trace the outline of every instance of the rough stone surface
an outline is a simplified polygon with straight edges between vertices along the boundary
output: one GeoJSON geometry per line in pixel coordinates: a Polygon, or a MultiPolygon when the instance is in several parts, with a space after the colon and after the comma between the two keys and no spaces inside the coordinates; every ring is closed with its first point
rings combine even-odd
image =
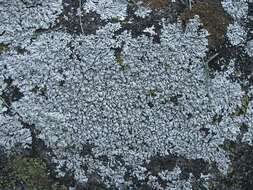
{"type": "Polygon", "coordinates": [[[252,173],[253,131],[253,66],[251,2],[246,0],[205,1],[125,0],[0,0],[0,153],[5,159],[0,159],[0,189],[24,189],[36,186],[55,190],[61,188],[72,190],[114,189],[195,190],[211,190],[220,189],[249,190],[253,189],[252,173]],[[217,9],[217,14],[222,15],[224,23],[212,23],[208,21],[216,15],[207,16],[199,7],[204,7],[208,10],[217,9]],[[26,160],[36,161],[36,167],[25,164],[19,167],[18,163],[22,164],[26,160]],[[36,176],[45,176],[46,184],[36,183],[36,176]],[[12,158],[19,161],[9,167],[3,165],[12,158]],[[12,184],[3,183],[4,176],[12,176],[12,184]],[[210,43],[211,37],[216,36],[215,43],[210,43]],[[215,35],[215,25],[219,31],[215,35]],[[44,172],[50,169],[50,175],[44,172]]]}

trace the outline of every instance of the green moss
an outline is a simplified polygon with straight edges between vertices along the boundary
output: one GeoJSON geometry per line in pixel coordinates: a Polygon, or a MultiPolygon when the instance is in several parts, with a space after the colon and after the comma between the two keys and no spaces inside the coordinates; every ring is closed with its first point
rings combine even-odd
{"type": "Polygon", "coordinates": [[[118,65],[120,65],[120,66],[122,70],[126,70],[128,67],[128,65],[124,63],[124,61],[123,56],[121,51],[123,51],[121,49],[117,49],[115,52],[115,58],[118,65]]]}
{"type": "Polygon", "coordinates": [[[171,65],[170,64],[166,64],[165,67],[166,72],[170,72],[171,70],[171,65]]]}
{"type": "Polygon", "coordinates": [[[33,31],[31,38],[32,40],[36,40],[38,38],[39,34],[35,31],[34,33],[33,31]]]}
{"type": "Polygon", "coordinates": [[[242,100],[242,104],[241,108],[243,113],[245,114],[247,112],[249,103],[249,98],[246,94],[244,97],[243,95],[241,102],[242,100]]]}
{"type": "Polygon", "coordinates": [[[157,94],[155,89],[150,89],[148,92],[148,96],[153,97],[157,96],[157,94]]]}
{"type": "Polygon", "coordinates": [[[237,78],[241,77],[242,73],[240,70],[236,70],[235,73],[236,77],[239,77],[237,78]]]}
{"type": "Polygon", "coordinates": [[[111,22],[119,22],[120,21],[120,17],[116,16],[115,16],[111,18],[111,22]]]}
{"type": "Polygon", "coordinates": [[[124,62],[122,54],[117,54],[116,57],[116,61],[119,65],[123,65],[124,63],[124,62]]]}
{"type": "Polygon", "coordinates": [[[229,115],[233,117],[235,116],[238,116],[246,114],[248,109],[249,103],[249,96],[245,95],[241,98],[241,105],[236,107],[237,108],[233,111],[235,112],[233,112],[229,115]]]}
{"type": "Polygon", "coordinates": [[[222,120],[222,115],[217,114],[216,113],[212,119],[212,125],[216,125],[220,123],[222,120]]]}
{"type": "Polygon", "coordinates": [[[226,141],[222,144],[224,145],[219,146],[224,150],[229,154],[232,155],[235,153],[236,149],[236,143],[232,141],[226,141]]]}
{"type": "Polygon", "coordinates": [[[45,162],[39,158],[35,158],[18,155],[14,155],[16,156],[11,156],[5,160],[4,166],[1,166],[0,183],[0,187],[7,188],[5,187],[11,188],[16,190],[17,186],[17,183],[22,183],[26,185],[28,190],[67,190],[67,187],[54,180],[50,175],[50,172],[45,162]]]}
{"type": "Polygon", "coordinates": [[[183,26],[185,27],[188,21],[196,15],[198,15],[204,27],[209,33],[209,46],[213,48],[215,48],[224,42],[227,29],[227,27],[229,24],[230,20],[229,16],[225,13],[221,4],[220,1],[216,0],[209,0],[205,1],[197,1],[193,4],[192,9],[187,8],[181,15],[180,17],[182,21],[183,26]]]}
{"type": "Polygon", "coordinates": [[[0,44],[0,54],[7,51],[9,49],[8,46],[8,45],[1,43],[0,44]]]}

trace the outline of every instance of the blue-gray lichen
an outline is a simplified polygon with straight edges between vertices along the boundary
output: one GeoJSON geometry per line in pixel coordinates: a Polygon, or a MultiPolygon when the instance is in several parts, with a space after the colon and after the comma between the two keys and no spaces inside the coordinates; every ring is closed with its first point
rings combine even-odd
{"type": "Polygon", "coordinates": [[[36,29],[48,29],[54,22],[57,17],[61,11],[61,0],[18,0],[0,0],[0,10],[1,14],[0,21],[1,25],[0,30],[0,43],[12,43],[16,45],[25,46],[29,43],[31,37],[36,29]]]}
{"type": "MultiPolygon", "coordinates": [[[[4,16],[0,19],[2,35],[0,37],[0,43],[8,43],[9,49],[0,55],[0,98],[0,127],[0,145],[9,150],[18,144],[25,148],[32,144],[31,130],[23,127],[22,123],[33,125],[38,133],[35,138],[41,139],[50,150],[49,155],[56,166],[55,170],[60,178],[68,172],[72,172],[76,181],[82,184],[89,183],[93,175],[99,176],[99,180],[108,187],[137,189],[137,183],[144,184],[153,189],[192,189],[193,181],[211,179],[215,173],[206,174],[203,170],[196,172],[192,168],[188,170],[187,177],[182,177],[185,173],[183,166],[176,162],[182,161],[192,163],[197,167],[198,163],[202,163],[203,167],[209,163],[215,163],[221,174],[226,175],[231,163],[227,152],[221,147],[226,140],[236,141],[241,132],[240,126],[245,123],[249,126],[247,132],[243,134],[243,141],[252,144],[252,100],[248,99],[246,103],[245,97],[252,97],[252,91],[243,89],[240,82],[232,79],[236,72],[236,60],[230,60],[225,71],[211,71],[206,60],[208,49],[208,34],[197,15],[183,27],[181,21],[169,23],[164,19],[160,21],[160,43],[154,43],[152,36],[141,35],[133,38],[128,30],[119,31],[127,15],[127,1],[80,1],[79,8],[75,7],[77,16],[83,11],[92,11],[101,16],[101,20],[106,20],[106,24],[102,26],[93,34],[79,32],[74,33],[53,29],[54,22],[61,13],[61,1],[35,1],[10,1],[4,0],[0,6],[4,16]],[[13,86],[23,95],[16,99],[5,100],[8,96],[3,96],[7,79],[11,79],[13,86]],[[178,155],[170,161],[176,163],[167,168],[151,166],[156,157],[165,158],[172,155],[178,155]],[[35,37],[32,34],[38,29],[47,29],[35,37]],[[237,108],[243,108],[243,114],[236,113],[237,108]],[[9,16],[13,21],[7,22],[9,16]],[[17,46],[21,46],[22,54],[17,46]]],[[[244,0],[237,4],[227,0],[223,2],[224,9],[237,21],[245,17],[247,6],[244,0]],[[237,5],[242,9],[234,11],[237,5]]],[[[227,35],[234,46],[245,41],[237,43],[231,35],[245,35],[240,31],[236,33],[231,25],[227,35]]],[[[144,31],[153,33],[154,27],[147,27],[144,31]]],[[[144,17],[142,13],[134,12],[139,16],[144,17]]]]}
{"type": "Polygon", "coordinates": [[[244,26],[247,20],[248,16],[248,1],[246,0],[237,1],[235,0],[224,0],[222,3],[224,9],[229,13],[233,20],[233,23],[228,26],[228,33],[227,33],[229,40],[230,40],[232,45],[239,45],[245,42],[246,38],[246,34],[247,34],[246,30],[244,26]]]}
{"type": "MultiPolygon", "coordinates": [[[[118,1],[112,0],[99,0],[101,1],[93,0],[88,0],[84,2],[84,9],[88,11],[94,11],[101,15],[101,18],[104,19],[118,18],[120,20],[124,20],[127,14],[127,7],[128,1],[126,0],[116,0],[118,1]]],[[[82,2],[81,0],[80,2],[82,2]]]]}

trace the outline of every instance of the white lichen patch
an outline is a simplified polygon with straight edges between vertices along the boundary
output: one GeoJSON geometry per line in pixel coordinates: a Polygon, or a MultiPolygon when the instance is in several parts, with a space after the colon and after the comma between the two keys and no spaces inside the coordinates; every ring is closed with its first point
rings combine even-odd
{"type": "Polygon", "coordinates": [[[18,0],[0,0],[0,10],[1,14],[0,19],[0,43],[4,43],[7,44],[11,43],[15,46],[19,45],[23,47],[29,43],[34,31],[37,29],[48,29],[54,22],[57,17],[61,12],[62,5],[61,4],[62,0],[22,0],[24,1],[18,0]]]}
{"type": "Polygon", "coordinates": [[[244,26],[247,21],[248,17],[248,1],[246,0],[224,0],[223,2],[222,0],[222,5],[225,11],[232,17],[233,21],[228,27],[227,30],[227,35],[232,45],[237,46],[237,45],[241,45],[245,42],[247,34],[246,28],[244,26]]]}
{"type": "Polygon", "coordinates": [[[222,3],[223,8],[233,17],[233,19],[237,20],[238,19],[245,19],[247,18],[248,10],[248,0],[223,0],[222,3]]]}
{"type": "Polygon", "coordinates": [[[143,5],[144,4],[140,4],[139,3],[138,8],[135,12],[135,15],[140,17],[143,18],[144,18],[149,15],[152,11],[152,9],[150,9],[150,8],[143,5]]]}
{"type": "Polygon", "coordinates": [[[145,28],[143,31],[143,32],[148,33],[152,36],[154,36],[158,34],[155,32],[155,28],[154,25],[151,27],[145,28]]]}
{"type": "Polygon", "coordinates": [[[246,50],[249,56],[253,57],[253,40],[251,40],[247,42],[246,50]]]}
{"type": "Polygon", "coordinates": [[[227,34],[229,41],[230,39],[231,44],[235,46],[239,45],[243,45],[244,41],[245,42],[247,35],[247,33],[244,27],[239,24],[239,23],[236,22],[232,24],[229,24],[227,34]]]}
{"type": "MultiPolygon", "coordinates": [[[[72,171],[76,181],[86,183],[90,176],[96,175],[108,187],[136,189],[134,181],[145,182],[154,189],[176,189],[191,190],[194,176],[190,173],[188,179],[181,179],[182,169],[177,164],[170,170],[159,170],[157,175],[153,174],[147,166],[155,156],[177,155],[186,159],[200,159],[208,163],[215,163],[223,174],[227,172],[230,161],[225,151],[221,147],[225,140],[236,140],[241,131],[239,126],[243,123],[250,125],[242,140],[252,143],[252,102],[249,103],[247,111],[242,115],[233,114],[238,107],[243,106],[242,98],[249,94],[242,90],[238,82],[231,79],[235,72],[235,60],[231,60],[227,70],[210,73],[209,65],[204,61],[208,51],[208,33],[203,27],[197,15],[183,28],[181,23],[168,24],[164,20],[161,31],[160,43],[153,43],[154,27],[144,29],[151,37],[142,35],[134,38],[126,30],[118,34],[121,24],[108,23],[96,30],[96,34],[78,35],[70,34],[63,31],[50,31],[42,32],[31,40],[33,32],[37,29],[48,29],[60,12],[61,1],[23,1],[5,1],[0,1],[0,9],[4,16],[0,18],[0,43],[11,43],[26,48],[21,54],[14,47],[0,56],[0,145],[9,150],[18,146],[27,147],[32,143],[31,132],[21,124],[24,123],[33,126],[38,134],[34,134],[52,151],[51,158],[56,165],[57,176],[64,176],[67,171],[72,171]],[[10,98],[8,103],[4,102],[7,95],[2,93],[6,87],[5,79],[11,79],[13,84],[23,95],[18,99],[10,98]],[[162,186],[159,182],[160,178],[165,182],[162,186]]],[[[80,3],[85,11],[95,12],[106,20],[115,19],[124,20],[127,13],[127,1],[102,1],[88,0],[80,3]]],[[[235,20],[243,19],[245,14],[244,1],[239,2],[225,0],[222,5],[235,20]]],[[[245,34],[241,24],[234,24],[229,26],[228,36],[233,45],[244,44],[245,34]]],[[[144,17],[143,11],[139,16],[144,17]]]]}
{"type": "MultiPolygon", "coordinates": [[[[239,104],[242,94],[239,84],[231,81],[222,73],[217,73],[214,78],[209,78],[203,61],[207,48],[207,31],[199,28],[200,24],[197,17],[188,24],[184,32],[180,23],[164,25],[162,31],[161,44],[153,44],[152,38],[142,36],[134,39],[126,32],[114,39],[114,31],[120,28],[120,24],[109,24],[97,31],[97,35],[81,36],[74,39],[69,35],[61,32],[51,32],[40,35],[27,49],[30,53],[23,55],[19,55],[14,52],[10,52],[2,57],[3,63],[0,73],[13,79],[25,96],[19,100],[12,103],[12,107],[22,118],[26,122],[32,124],[40,131],[38,138],[42,139],[48,147],[52,149],[55,156],[53,160],[58,164],[58,175],[64,175],[63,167],[74,171],[75,177],[81,183],[87,182],[89,176],[96,172],[107,186],[114,185],[120,189],[127,184],[131,186],[132,182],[124,179],[129,165],[136,170],[131,174],[139,179],[148,178],[152,181],[155,177],[146,173],[142,166],[150,157],[156,155],[178,154],[191,159],[201,158],[218,163],[220,170],[226,172],[229,161],[224,151],[218,148],[225,139],[235,139],[239,131],[235,126],[239,121],[229,118],[229,113],[239,104]],[[122,56],[125,67],[117,63],[113,49],[121,46],[123,41],[122,56]],[[214,124],[212,120],[215,115],[222,115],[222,120],[214,124]],[[208,135],[200,131],[204,127],[211,131],[208,135]]],[[[190,189],[190,183],[175,180],[175,188],[181,186],[190,189]]],[[[10,131],[13,125],[7,125],[6,129],[10,131]]],[[[149,182],[154,186],[156,182],[149,182]]]]}
{"type": "Polygon", "coordinates": [[[149,179],[148,184],[153,188],[151,189],[164,190],[176,190],[180,189],[187,190],[192,190],[191,177],[190,175],[190,178],[188,180],[180,179],[181,170],[179,167],[175,167],[173,171],[163,170],[165,171],[159,172],[158,176],[162,180],[165,185],[166,183],[166,187],[162,186],[158,181],[158,177],[157,177],[150,176],[149,179]]]}
{"type": "MultiPolygon", "coordinates": [[[[18,117],[12,117],[4,115],[1,112],[0,117],[0,147],[4,147],[6,149],[4,150],[10,151],[13,147],[17,147],[26,148],[30,146],[32,142],[32,138],[29,129],[24,129],[21,123],[20,122],[18,117]]],[[[0,110],[2,109],[0,106],[0,110]]]]}
{"type": "Polygon", "coordinates": [[[116,18],[123,21],[127,14],[127,7],[128,1],[126,0],[116,0],[118,1],[112,0],[88,0],[86,1],[85,1],[83,6],[86,11],[94,11],[100,15],[102,19],[109,19],[116,18]]]}

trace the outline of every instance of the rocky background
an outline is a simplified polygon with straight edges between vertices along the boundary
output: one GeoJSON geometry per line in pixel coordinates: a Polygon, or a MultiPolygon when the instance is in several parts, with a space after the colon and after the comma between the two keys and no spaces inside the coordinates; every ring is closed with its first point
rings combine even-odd
{"type": "Polygon", "coordinates": [[[0,0],[0,190],[176,190],[253,190],[253,0],[52,0],[0,0]]]}

